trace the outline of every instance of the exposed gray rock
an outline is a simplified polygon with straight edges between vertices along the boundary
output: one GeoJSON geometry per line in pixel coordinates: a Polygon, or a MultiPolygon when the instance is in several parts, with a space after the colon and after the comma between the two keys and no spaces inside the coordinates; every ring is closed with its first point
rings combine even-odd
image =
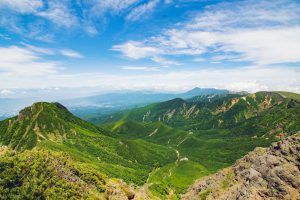
{"type": "Polygon", "coordinates": [[[237,199],[242,200],[255,199],[285,199],[296,200],[300,199],[300,137],[292,136],[279,142],[273,143],[271,147],[267,149],[263,148],[257,148],[236,162],[234,166],[224,169],[209,177],[206,177],[197,181],[191,186],[186,194],[182,196],[182,199],[190,200],[197,199],[218,199],[227,200],[237,199]]]}

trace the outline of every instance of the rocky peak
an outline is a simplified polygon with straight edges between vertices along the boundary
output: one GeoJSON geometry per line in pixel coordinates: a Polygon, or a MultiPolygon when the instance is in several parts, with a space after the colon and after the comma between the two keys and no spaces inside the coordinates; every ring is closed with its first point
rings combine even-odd
{"type": "Polygon", "coordinates": [[[197,181],[190,187],[188,191],[183,197],[183,199],[199,199],[199,195],[203,199],[275,199],[300,199],[300,137],[291,136],[279,142],[273,143],[270,148],[257,148],[236,162],[234,166],[220,171],[214,175],[202,179],[197,181]]]}

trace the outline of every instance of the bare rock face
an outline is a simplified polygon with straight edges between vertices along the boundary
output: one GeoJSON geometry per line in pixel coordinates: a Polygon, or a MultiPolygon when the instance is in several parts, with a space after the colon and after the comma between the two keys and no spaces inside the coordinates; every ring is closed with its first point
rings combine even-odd
{"type": "Polygon", "coordinates": [[[230,200],[234,199],[245,200],[275,199],[296,200],[300,199],[300,137],[292,136],[282,141],[275,143],[274,142],[270,148],[257,148],[236,162],[234,166],[224,169],[213,175],[196,181],[188,190],[186,194],[182,196],[182,199],[190,200],[195,199],[215,199],[230,200]]]}
{"type": "Polygon", "coordinates": [[[134,199],[135,195],[134,187],[130,185],[129,185],[122,180],[118,179],[111,179],[109,182],[109,188],[107,194],[107,200],[129,200],[134,199]]]}

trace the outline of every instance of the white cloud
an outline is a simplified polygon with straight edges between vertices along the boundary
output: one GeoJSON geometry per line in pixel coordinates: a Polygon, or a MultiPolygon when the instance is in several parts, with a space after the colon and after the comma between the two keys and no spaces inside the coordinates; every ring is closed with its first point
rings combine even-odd
{"type": "Polygon", "coordinates": [[[57,50],[50,48],[46,48],[35,46],[22,42],[20,43],[23,45],[23,49],[26,50],[32,54],[32,55],[36,54],[45,55],[61,55],[72,58],[83,58],[84,56],[80,53],[71,49],[65,49],[57,50]]]}
{"type": "Polygon", "coordinates": [[[50,0],[52,1],[34,0],[0,0],[0,26],[5,28],[16,33],[23,34],[22,37],[25,37],[37,40],[46,41],[53,41],[53,35],[43,30],[44,26],[49,26],[43,19],[50,21],[56,26],[69,28],[78,27],[79,21],[78,17],[73,10],[73,8],[68,1],[50,0]],[[30,23],[26,22],[23,17],[25,15],[30,16],[30,23]]]}
{"type": "Polygon", "coordinates": [[[218,37],[222,40],[218,43],[221,44],[220,50],[224,52],[236,52],[241,54],[240,59],[241,60],[254,62],[258,64],[272,64],[277,63],[296,62],[300,62],[300,26],[298,27],[294,27],[282,29],[273,29],[251,30],[244,30],[233,32],[229,32],[225,35],[218,37]]]}
{"type": "MultiPolygon", "coordinates": [[[[49,30],[45,25],[44,22],[40,21],[40,23],[30,23],[27,28],[28,29],[23,29],[21,30],[25,33],[23,35],[28,38],[33,39],[39,41],[50,43],[54,43],[56,40],[55,41],[55,36],[54,32],[50,31],[49,30]]],[[[21,25],[18,26],[22,27],[21,25]]]]}
{"type": "Polygon", "coordinates": [[[56,52],[52,49],[48,48],[43,48],[35,46],[25,43],[21,42],[21,44],[25,46],[27,50],[29,50],[33,52],[38,53],[50,55],[54,55],[55,53],[56,52]]]}
{"type": "MultiPolygon", "coordinates": [[[[33,51],[29,50],[29,49],[16,46],[11,46],[7,47],[0,47],[0,74],[3,75],[13,77],[17,80],[19,76],[36,76],[48,74],[55,73],[59,67],[57,63],[43,60],[38,54],[33,51]]],[[[12,84],[15,82],[13,80],[12,84]]]]}
{"type": "Polygon", "coordinates": [[[79,20],[78,19],[80,25],[87,34],[91,36],[94,36],[104,30],[109,20],[108,16],[125,14],[129,10],[133,8],[138,4],[139,0],[90,0],[88,1],[77,1],[77,3],[82,11],[82,15],[79,20]]]}
{"type": "Polygon", "coordinates": [[[122,52],[124,55],[125,56],[132,59],[139,60],[137,59],[149,58],[153,61],[162,65],[181,65],[181,63],[171,60],[170,60],[158,55],[163,54],[163,52],[158,48],[154,47],[146,46],[141,42],[130,41],[124,44],[118,45],[113,46],[112,50],[122,52]]]}
{"type": "MultiPolygon", "coordinates": [[[[5,27],[5,29],[6,29],[13,32],[18,33],[22,33],[22,29],[18,26],[19,21],[18,17],[11,15],[2,15],[2,12],[0,15],[0,27],[5,27]]],[[[1,9],[0,11],[1,13],[1,9]]]]}
{"type": "Polygon", "coordinates": [[[84,24],[84,29],[87,34],[91,36],[94,36],[98,34],[98,31],[96,27],[92,25],[88,24],[86,24],[85,26],[84,24]]]}
{"type": "Polygon", "coordinates": [[[36,15],[47,19],[60,26],[63,26],[68,28],[73,27],[78,25],[78,20],[75,14],[73,14],[71,8],[66,4],[59,1],[54,1],[56,0],[52,1],[49,1],[48,4],[48,9],[38,12],[36,15]]]}
{"type": "Polygon", "coordinates": [[[80,53],[70,49],[64,49],[60,51],[61,54],[68,57],[75,58],[83,58],[83,54],[82,56],[80,53]]]}
{"type": "Polygon", "coordinates": [[[245,1],[238,3],[222,3],[215,6],[207,7],[206,11],[201,12],[192,19],[172,29],[167,29],[161,34],[156,35],[142,41],[130,41],[114,46],[113,50],[119,51],[125,56],[136,59],[159,57],[168,55],[173,56],[181,56],[188,55],[198,57],[203,54],[209,54],[212,58],[218,61],[235,61],[233,62],[248,61],[260,65],[300,62],[300,6],[297,2],[280,0],[275,2],[263,1],[258,2],[254,1],[245,1]]]}
{"type": "Polygon", "coordinates": [[[102,14],[104,12],[118,12],[123,10],[139,2],[138,0],[104,0],[106,1],[100,0],[94,0],[92,4],[93,4],[93,11],[98,13],[98,14],[102,14]]]}
{"type": "Polygon", "coordinates": [[[21,35],[33,39],[45,41],[53,41],[53,35],[41,31],[42,27],[40,26],[45,26],[49,29],[48,21],[52,22],[55,28],[65,28],[68,30],[72,28],[72,30],[83,31],[92,36],[96,35],[105,29],[105,27],[109,20],[108,16],[115,15],[125,15],[131,11],[132,11],[131,17],[127,17],[134,20],[143,15],[148,11],[154,6],[155,2],[160,0],[151,0],[149,3],[143,4],[138,0],[91,0],[87,1],[51,0],[43,1],[45,0],[0,0],[0,11],[2,15],[0,15],[0,26],[16,33],[23,34],[21,35]],[[22,18],[24,14],[32,16],[31,20],[29,24],[24,22],[22,18]],[[37,26],[39,30],[32,30],[31,26],[37,26]]]}
{"type": "Polygon", "coordinates": [[[155,55],[152,59],[153,61],[163,65],[168,65],[166,66],[171,65],[178,65],[176,66],[182,65],[182,64],[172,60],[167,59],[162,57],[156,56],[155,55]]]}
{"type": "Polygon", "coordinates": [[[0,8],[9,8],[15,11],[22,13],[31,13],[35,12],[44,5],[42,0],[0,0],[0,8]]]}
{"type": "MultiPolygon", "coordinates": [[[[294,62],[300,62],[300,25],[299,27],[277,28],[271,29],[267,28],[261,29],[241,29],[229,30],[225,32],[214,32],[192,31],[178,31],[173,30],[168,32],[166,36],[154,39],[155,41],[160,48],[163,55],[200,55],[208,52],[213,55],[223,53],[224,60],[241,61],[250,61],[259,64],[268,64],[294,62]],[[237,54],[232,59],[229,59],[228,53],[233,53],[237,54]],[[209,50],[213,48],[213,52],[209,50]]],[[[144,45],[144,48],[151,47],[144,45]]]]}
{"type": "Polygon", "coordinates": [[[207,60],[201,57],[197,57],[192,60],[195,62],[205,62],[207,60]]]}
{"type": "Polygon", "coordinates": [[[148,57],[152,57],[160,53],[160,50],[154,47],[145,46],[144,44],[140,42],[130,41],[126,43],[121,45],[117,45],[113,46],[112,50],[119,51],[123,53],[126,56],[133,59],[139,59],[148,57]]]}
{"type": "Polygon", "coordinates": [[[7,40],[11,40],[10,36],[5,34],[0,34],[0,39],[7,40]]]}
{"type": "Polygon", "coordinates": [[[5,89],[4,89],[0,91],[0,95],[6,96],[14,93],[13,91],[5,89]]]}
{"type": "Polygon", "coordinates": [[[121,69],[126,70],[143,71],[160,71],[160,68],[158,67],[140,66],[122,66],[124,67],[121,67],[121,69]]]}
{"type": "Polygon", "coordinates": [[[262,90],[283,90],[296,92],[300,93],[300,71],[292,67],[267,67],[263,66],[259,67],[241,67],[230,69],[207,68],[188,70],[183,69],[169,72],[152,70],[151,73],[145,73],[145,66],[127,66],[127,70],[125,69],[118,73],[99,73],[95,72],[91,73],[67,74],[53,74],[40,76],[33,79],[31,77],[21,76],[17,78],[11,78],[0,73],[0,84],[2,88],[30,88],[37,87],[41,88],[54,87],[71,87],[75,88],[86,87],[98,87],[104,89],[126,89],[137,90],[141,89],[156,90],[166,90],[181,91],[190,89],[196,86],[203,87],[209,87],[224,88],[236,91],[243,91],[254,92],[262,90]]]}
{"type": "Polygon", "coordinates": [[[173,0],[165,0],[165,2],[164,0],[165,4],[169,4],[173,3],[173,0]]]}
{"type": "Polygon", "coordinates": [[[200,30],[221,31],[228,28],[251,27],[259,27],[285,25],[296,23],[299,23],[299,14],[300,16],[299,5],[294,1],[286,0],[268,1],[264,1],[249,0],[247,1],[243,1],[231,3],[223,3],[212,6],[207,7],[204,12],[199,12],[196,17],[186,24],[186,28],[191,29],[200,30]]]}
{"type": "Polygon", "coordinates": [[[130,21],[136,21],[138,20],[146,14],[148,14],[152,12],[155,7],[156,7],[159,2],[159,0],[150,0],[150,1],[139,6],[133,9],[126,17],[127,20],[130,21]]]}

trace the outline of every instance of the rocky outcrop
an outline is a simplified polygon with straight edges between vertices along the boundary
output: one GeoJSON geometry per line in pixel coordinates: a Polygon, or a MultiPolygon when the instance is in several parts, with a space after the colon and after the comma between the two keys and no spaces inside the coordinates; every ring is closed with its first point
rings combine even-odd
{"type": "Polygon", "coordinates": [[[232,199],[247,200],[251,199],[255,200],[266,199],[285,199],[296,200],[300,199],[300,137],[293,136],[279,142],[275,143],[269,148],[257,148],[236,162],[234,166],[224,169],[209,177],[206,177],[197,181],[189,188],[187,193],[181,197],[183,199],[189,200],[196,199],[222,199],[227,200],[232,199]]]}

